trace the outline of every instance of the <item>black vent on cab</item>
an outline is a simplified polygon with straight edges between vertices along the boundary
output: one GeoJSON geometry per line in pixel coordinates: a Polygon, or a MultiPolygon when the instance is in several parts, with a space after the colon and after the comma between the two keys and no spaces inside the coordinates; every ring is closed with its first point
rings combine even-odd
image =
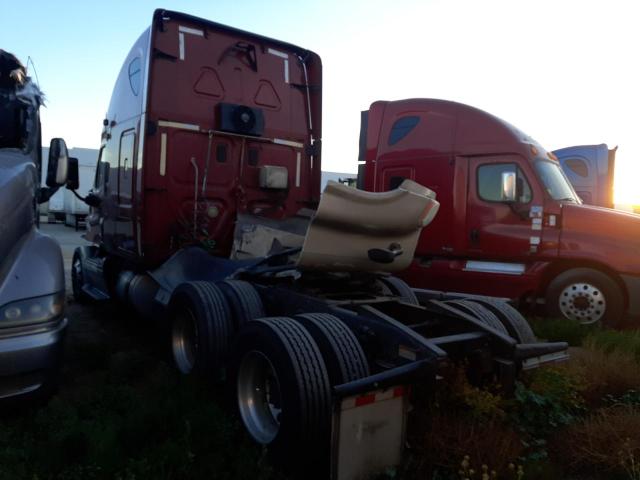
{"type": "Polygon", "coordinates": [[[258,150],[254,148],[250,148],[248,154],[249,152],[248,159],[248,164],[251,166],[257,166],[257,165],[259,161],[259,152],[258,150]]]}
{"type": "Polygon", "coordinates": [[[226,144],[218,144],[216,148],[216,158],[217,162],[221,163],[225,163],[227,160],[227,148],[226,144]]]}
{"type": "Polygon", "coordinates": [[[240,134],[256,136],[262,136],[264,129],[264,117],[262,109],[247,107],[249,106],[227,103],[220,103],[218,106],[218,112],[219,130],[240,134]]]}

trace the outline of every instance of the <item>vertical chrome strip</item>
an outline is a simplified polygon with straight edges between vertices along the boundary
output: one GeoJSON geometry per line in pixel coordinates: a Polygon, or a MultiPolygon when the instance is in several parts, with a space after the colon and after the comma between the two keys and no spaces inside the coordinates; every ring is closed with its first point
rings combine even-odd
{"type": "Polygon", "coordinates": [[[179,56],[180,60],[184,60],[185,58],[185,52],[184,37],[184,33],[180,32],[179,33],[179,56]]]}
{"type": "Polygon", "coordinates": [[[295,183],[296,187],[300,187],[301,163],[301,152],[297,151],[299,152],[296,152],[296,179],[295,183]]]}
{"type": "Polygon", "coordinates": [[[161,140],[160,161],[160,172],[159,172],[161,176],[165,176],[166,172],[166,154],[167,134],[162,132],[161,136],[161,140]]]}
{"type": "Polygon", "coordinates": [[[204,37],[204,32],[201,30],[191,28],[183,26],[179,26],[178,31],[179,29],[179,56],[180,60],[185,60],[185,34],[189,34],[204,37]]]}
{"type": "Polygon", "coordinates": [[[282,52],[271,48],[268,48],[268,53],[283,59],[284,61],[284,79],[285,83],[289,84],[289,59],[288,61],[289,56],[286,52],[282,52]]]}

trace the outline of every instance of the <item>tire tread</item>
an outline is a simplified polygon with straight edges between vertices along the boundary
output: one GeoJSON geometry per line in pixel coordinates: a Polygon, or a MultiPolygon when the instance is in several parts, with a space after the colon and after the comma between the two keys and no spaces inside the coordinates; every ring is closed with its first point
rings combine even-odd
{"type": "Polygon", "coordinates": [[[203,315],[200,319],[196,318],[199,330],[204,330],[199,334],[201,339],[204,334],[204,347],[203,356],[197,360],[202,365],[196,365],[194,369],[208,371],[221,367],[229,353],[233,332],[230,308],[226,299],[220,289],[213,282],[199,281],[183,283],[176,290],[175,294],[179,302],[191,302],[192,313],[197,317],[203,315]]]}
{"type": "Polygon", "coordinates": [[[260,296],[255,288],[249,282],[240,280],[225,280],[219,284],[220,289],[222,290],[228,300],[234,315],[236,327],[239,327],[248,321],[258,318],[265,317],[264,307],[260,296]]]}
{"type": "Polygon", "coordinates": [[[515,338],[519,343],[524,344],[536,343],[538,341],[528,321],[524,318],[520,312],[506,302],[492,298],[481,299],[476,301],[488,309],[498,316],[509,332],[511,336],[515,338]]]}
{"type": "Polygon", "coordinates": [[[297,382],[302,388],[299,393],[302,401],[303,431],[319,433],[324,429],[326,419],[331,407],[330,398],[330,388],[326,368],[318,347],[308,332],[299,324],[289,317],[268,317],[257,321],[264,322],[277,334],[291,359],[296,375],[297,382]]]}
{"type": "Polygon", "coordinates": [[[419,301],[417,297],[414,292],[409,285],[398,277],[390,276],[385,277],[381,277],[380,280],[391,292],[405,302],[414,305],[419,305],[419,301]]]}
{"type": "MultiPolygon", "coordinates": [[[[369,375],[368,363],[363,350],[352,331],[336,316],[324,313],[309,313],[296,316],[296,319],[302,323],[316,340],[327,365],[331,362],[327,358],[330,354],[336,362],[340,371],[339,378],[330,378],[333,385],[345,383],[365,377],[369,375]],[[316,338],[320,334],[323,338],[316,338]]],[[[332,376],[331,370],[328,375],[332,376]]]]}
{"type": "Polygon", "coordinates": [[[460,299],[446,301],[448,304],[460,307],[487,325],[500,332],[509,336],[510,335],[506,327],[494,313],[482,305],[472,300],[460,299]]]}

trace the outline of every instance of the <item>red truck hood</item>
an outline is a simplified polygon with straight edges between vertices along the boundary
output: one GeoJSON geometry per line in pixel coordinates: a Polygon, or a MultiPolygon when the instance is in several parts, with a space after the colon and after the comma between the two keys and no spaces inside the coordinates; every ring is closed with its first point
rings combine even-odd
{"type": "Polygon", "coordinates": [[[640,275],[640,215],[599,207],[584,205],[564,204],[562,211],[562,225],[559,254],[561,256],[582,257],[591,261],[607,265],[619,272],[640,275]]]}

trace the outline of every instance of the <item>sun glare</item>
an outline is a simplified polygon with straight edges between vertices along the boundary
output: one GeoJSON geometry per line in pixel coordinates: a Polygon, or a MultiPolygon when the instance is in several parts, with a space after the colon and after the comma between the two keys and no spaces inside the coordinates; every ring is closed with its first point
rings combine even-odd
{"type": "Polygon", "coordinates": [[[632,206],[640,206],[640,185],[638,185],[638,179],[640,179],[640,159],[629,159],[625,157],[623,158],[618,158],[616,162],[616,169],[614,179],[614,200],[617,205],[632,206]]]}

